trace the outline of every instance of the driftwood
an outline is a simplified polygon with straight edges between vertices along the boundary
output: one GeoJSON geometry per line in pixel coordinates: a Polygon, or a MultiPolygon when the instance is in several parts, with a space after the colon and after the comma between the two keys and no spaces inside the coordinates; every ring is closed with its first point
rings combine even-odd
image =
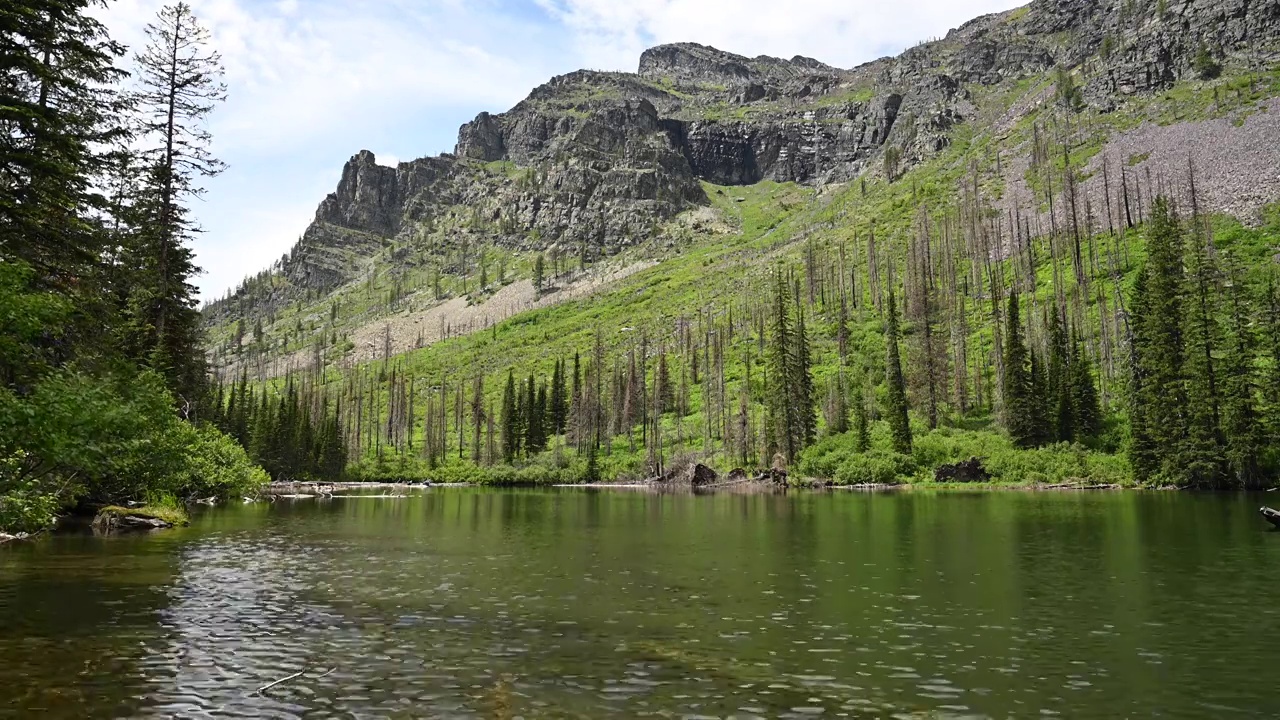
{"type": "Polygon", "coordinates": [[[1274,509],[1266,506],[1264,506],[1259,509],[1260,515],[1275,527],[1280,529],[1280,511],[1274,509]]]}
{"type": "MultiPolygon", "coordinates": [[[[259,695],[276,686],[300,677],[306,673],[309,668],[305,668],[298,672],[267,684],[257,689],[252,695],[259,695]]],[[[337,667],[328,670],[314,679],[320,679],[332,673],[337,667]]]]}

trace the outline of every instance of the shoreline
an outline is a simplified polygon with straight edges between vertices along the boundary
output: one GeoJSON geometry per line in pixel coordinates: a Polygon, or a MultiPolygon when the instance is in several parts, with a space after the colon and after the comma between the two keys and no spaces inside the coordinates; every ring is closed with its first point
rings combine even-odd
{"type": "Polygon", "coordinates": [[[721,483],[705,486],[679,485],[637,482],[551,483],[440,483],[412,481],[396,482],[375,481],[371,482],[348,481],[331,483],[315,482],[270,483],[258,491],[258,500],[314,498],[319,497],[407,497],[399,494],[380,495],[348,494],[344,493],[372,490],[389,490],[394,491],[448,488],[528,489],[647,490],[658,492],[689,491],[702,493],[733,492],[744,494],[770,494],[789,491],[908,492],[1115,492],[1119,491],[1244,493],[1273,492],[1280,488],[1249,490],[1206,490],[1169,486],[1150,486],[1082,481],[1077,483],[979,482],[915,482],[845,485],[814,480],[783,486],[753,483],[721,483]]]}

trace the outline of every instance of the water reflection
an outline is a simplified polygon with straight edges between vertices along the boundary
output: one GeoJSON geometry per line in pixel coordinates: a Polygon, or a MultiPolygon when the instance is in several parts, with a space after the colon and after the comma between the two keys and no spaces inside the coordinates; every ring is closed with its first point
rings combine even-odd
{"type": "Polygon", "coordinates": [[[187,532],[123,540],[64,538],[0,554],[0,686],[7,690],[0,714],[56,717],[137,716],[382,717],[821,716],[1275,716],[1280,705],[1268,695],[1280,653],[1269,646],[1280,620],[1267,592],[1280,578],[1280,536],[1262,531],[1248,498],[1142,494],[853,495],[839,494],[684,496],[583,491],[541,492],[448,489],[425,492],[409,499],[353,498],[228,508],[207,513],[187,532]],[[258,695],[257,688],[300,671],[304,674],[258,695]]]}

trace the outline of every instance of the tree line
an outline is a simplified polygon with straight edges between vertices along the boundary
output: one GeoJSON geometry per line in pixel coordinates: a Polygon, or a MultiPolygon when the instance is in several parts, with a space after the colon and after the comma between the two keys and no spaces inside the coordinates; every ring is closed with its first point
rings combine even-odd
{"type": "Polygon", "coordinates": [[[982,198],[976,166],[947,203],[920,194],[910,232],[885,239],[876,225],[846,225],[837,204],[824,230],[837,241],[802,240],[798,261],[783,260],[745,281],[751,291],[606,340],[606,328],[595,327],[592,345],[539,367],[416,370],[409,358],[355,366],[341,376],[343,426],[353,464],[410,458],[437,470],[455,465],[495,468],[545,465],[595,479],[605,459],[618,454],[610,467],[646,475],[661,474],[673,458],[692,454],[733,467],[798,462],[819,439],[844,436],[856,463],[882,452],[911,457],[920,434],[947,427],[997,428],[1016,449],[1067,446],[1128,457],[1138,482],[1214,488],[1256,487],[1274,480],[1277,457],[1268,448],[1280,434],[1274,280],[1263,265],[1250,265],[1243,248],[1221,249],[1213,242],[1210,218],[1198,211],[1191,168],[1180,196],[1193,210],[1185,219],[1177,213],[1175,184],[1102,161],[1100,193],[1079,190],[1081,168],[1071,165],[1071,125],[1048,122],[1034,126],[1033,167],[1041,207],[996,214],[982,198]]]}
{"type": "Polygon", "coordinates": [[[0,529],[39,530],[69,505],[238,493],[264,478],[233,442],[204,421],[210,402],[200,320],[191,279],[196,271],[189,242],[198,230],[187,208],[205,180],[221,171],[222,164],[210,154],[205,120],[225,95],[220,58],[209,46],[209,35],[184,2],[164,7],[146,28],[146,43],[131,56],[91,14],[91,0],[14,0],[0,7],[0,127],[0,411],[0,529]]]}

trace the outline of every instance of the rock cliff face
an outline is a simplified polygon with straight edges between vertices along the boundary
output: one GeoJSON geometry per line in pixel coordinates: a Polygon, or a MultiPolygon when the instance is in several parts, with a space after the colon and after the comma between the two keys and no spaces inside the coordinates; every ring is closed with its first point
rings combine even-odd
{"type": "Polygon", "coordinates": [[[460,129],[455,153],[381,168],[367,151],[349,160],[337,190],[320,204],[315,220],[283,268],[293,283],[323,291],[352,279],[353,260],[387,242],[407,242],[430,236],[448,244],[470,236],[509,246],[556,247],[566,251],[607,252],[651,235],[667,219],[706,200],[700,181],[736,186],[767,180],[816,184],[840,182],[883,171],[882,152],[891,146],[903,170],[947,148],[957,125],[977,118],[975,95],[987,88],[1061,68],[1078,70],[1081,101],[1108,111],[1133,94],[1156,92],[1194,74],[1197,55],[1257,64],[1270,60],[1280,32],[1280,0],[1036,0],[1024,8],[975,19],[937,41],[851,69],[838,69],[809,58],[744,57],[695,44],[664,45],[644,51],[635,74],[581,71],[554,78],[504,114],[482,113],[460,129]]]}

